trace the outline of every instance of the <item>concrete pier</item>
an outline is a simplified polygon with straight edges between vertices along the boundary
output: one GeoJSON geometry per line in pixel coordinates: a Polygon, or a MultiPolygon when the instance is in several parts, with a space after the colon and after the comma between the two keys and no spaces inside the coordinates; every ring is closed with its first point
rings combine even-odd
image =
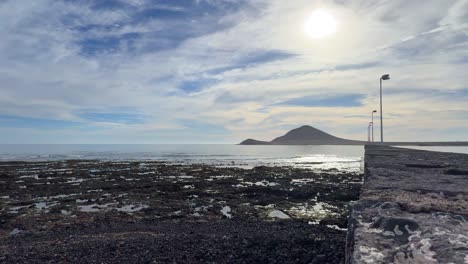
{"type": "Polygon", "coordinates": [[[365,147],[365,178],[359,201],[351,205],[349,218],[347,242],[346,263],[468,263],[468,155],[464,154],[445,153],[414,150],[374,145],[365,147]]]}

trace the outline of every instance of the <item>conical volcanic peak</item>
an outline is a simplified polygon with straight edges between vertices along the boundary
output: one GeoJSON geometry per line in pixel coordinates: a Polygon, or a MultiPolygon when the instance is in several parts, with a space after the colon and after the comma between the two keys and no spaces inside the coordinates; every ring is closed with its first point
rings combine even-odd
{"type": "Polygon", "coordinates": [[[287,133],[283,136],[277,138],[272,141],[272,143],[286,141],[307,140],[322,141],[335,140],[340,139],[322,131],[313,127],[308,125],[305,125],[298,128],[292,130],[287,133]]]}
{"type": "Polygon", "coordinates": [[[298,128],[292,130],[280,137],[278,137],[273,140],[269,142],[262,141],[258,141],[253,139],[248,139],[239,144],[246,145],[263,145],[267,144],[276,145],[363,145],[366,143],[362,141],[348,140],[331,135],[313,127],[308,125],[305,125],[298,128]]]}
{"type": "Polygon", "coordinates": [[[244,141],[239,144],[241,145],[268,145],[271,143],[269,142],[256,140],[254,139],[248,139],[244,140],[244,141]]]}
{"type": "Polygon", "coordinates": [[[468,141],[436,142],[375,142],[371,142],[355,140],[350,140],[337,137],[334,136],[308,125],[305,125],[288,132],[284,135],[269,142],[252,139],[248,139],[240,143],[242,145],[358,145],[375,144],[382,145],[405,146],[468,146],[468,141]]]}

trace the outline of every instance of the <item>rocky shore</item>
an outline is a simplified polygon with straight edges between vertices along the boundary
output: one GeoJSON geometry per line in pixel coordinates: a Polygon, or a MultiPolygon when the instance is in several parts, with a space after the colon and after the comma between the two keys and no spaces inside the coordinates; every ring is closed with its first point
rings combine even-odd
{"type": "Polygon", "coordinates": [[[358,198],[363,175],[332,170],[325,172],[314,172],[310,170],[287,167],[223,168],[204,165],[177,165],[160,162],[124,162],[70,160],[49,162],[0,162],[0,263],[344,263],[347,220],[347,203],[358,198]]]}

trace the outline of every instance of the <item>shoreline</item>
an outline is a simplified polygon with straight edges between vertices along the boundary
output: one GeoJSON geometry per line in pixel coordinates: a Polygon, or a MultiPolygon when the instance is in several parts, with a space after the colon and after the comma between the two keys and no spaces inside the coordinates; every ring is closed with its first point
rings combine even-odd
{"type": "Polygon", "coordinates": [[[358,198],[362,177],[359,173],[344,173],[333,170],[328,173],[319,173],[306,169],[287,167],[256,167],[252,169],[224,168],[205,165],[169,165],[163,162],[123,162],[66,160],[49,162],[0,162],[0,170],[1,192],[0,203],[2,207],[0,214],[1,225],[0,240],[4,246],[0,247],[1,262],[41,262],[55,260],[70,262],[88,261],[95,262],[117,260],[130,263],[134,259],[163,263],[168,261],[197,263],[212,262],[221,263],[258,262],[299,263],[319,261],[343,262],[347,221],[347,203],[358,198]],[[89,250],[100,250],[100,255],[95,255],[89,250]]]}
{"type": "Polygon", "coordinates": [[[274,143],[265,141],[247,142],[246,143],[242,142],[236,145],[253,146],[365,146],[369,145],[380,146],[398,146],[431,147],[468,147],[468,142],[464,141],[444,142],[382,142],[374,142],[374,143],[366,141],[348,140],[351,142],[343,142],[335,143],[331,142],[324,144],[320,142],[308,141],[291,142],[283,143],[274,143]]]}

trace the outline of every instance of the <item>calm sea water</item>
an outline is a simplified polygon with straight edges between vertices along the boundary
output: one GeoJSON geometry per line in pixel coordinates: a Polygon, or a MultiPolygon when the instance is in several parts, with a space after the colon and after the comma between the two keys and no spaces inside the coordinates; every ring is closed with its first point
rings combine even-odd
{"type": "Polygon", "coordinates": [[[17,160],[24,161],[43,161],[73,159],[125,160],[159,160],[174,163],[201,163],[220,166],[232,166],[248,168],[261,165],[270,166],[290,166],[320,170],[335,168],[341,171],[358,172],[362,171],[364,148],[360,146],[260,146],[226,145],[153,145],[146,145],[0,145],[0,160],[7,161],[17,160]]]}
{"type": "Polygon", "coordinates": [[[423,150],[434,151],[442,152],[461,153],[468,154],[468,147],[453,147],[427,146],[403,146],[400,148],[407,148],[423,150]]]}

